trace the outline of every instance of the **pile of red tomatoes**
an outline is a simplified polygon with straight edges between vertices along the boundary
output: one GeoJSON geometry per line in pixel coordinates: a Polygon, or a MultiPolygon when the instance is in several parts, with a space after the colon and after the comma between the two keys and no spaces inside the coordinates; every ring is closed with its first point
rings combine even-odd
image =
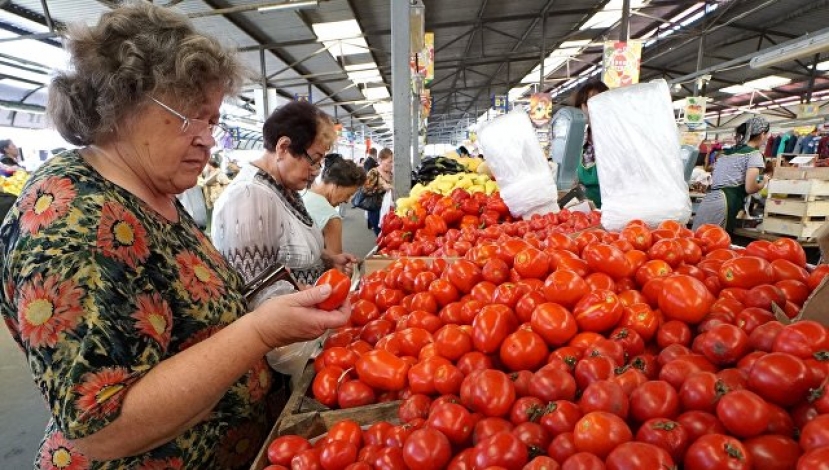
{"type": "Polygon", "coordinates": [[[732,249],[729,236],[719,227],[705,226],[694,233],[672,222],[653,230],[635,221],[619,233],[587,232],[573,238],[557,233],[497,240],[481,239],[460,260],[399,260],[386,269],[367,276],[352,297],[352,324],[331,334],[317,360],[312,395],[325,406],[347,408],[402,399],[397,423],[374,423],[365,430],[352,420],[339,423],[314,444],[299,436],[283,436],[270,444],[273,468],[351,470],[618,469],[792,469],[829,469],[829,330],[816,321],[789,322],[829,272],[827,265],[807,272],[804,249],[794,241],[755,242],[744,249],[732,249]]]}
{"type": "Polygon", "coordinates": [[[568,234],[584,230],[600,224],[600,212],[594,211],[588,214],[566,210],[541,216],[535,215],[525,220],[514,220],[498,192],[488,196],[483,193],[470,194],[463,189],[457,188],[448,197],[426,192],[416,205],[400,216],[390,212],[384,217],[381,234],[377,241],[378,253],[384,255],[414,257],[424,256],[443,257],[464,257],[475,245],[486,242],[500,242],[513,237],[519,237],[542,249],[546,247],[545,240],[548,235],[554,233],[568,234]]]}

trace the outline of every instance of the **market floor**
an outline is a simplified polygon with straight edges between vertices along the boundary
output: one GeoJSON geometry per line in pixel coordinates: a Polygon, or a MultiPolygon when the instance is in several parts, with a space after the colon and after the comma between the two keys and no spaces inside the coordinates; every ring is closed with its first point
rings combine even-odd
{"type": "MultiPolygon", "coordinates": [[[[24,357],[5,328],[0,327],[0,389],[2,396],[0,403],[0,469],[19,470],[32,468],[35,453],[42,437],[48,417],[47,410],[41,397],[33,382],[24,357]]],[[[372,232],[367,229],[364,211],[348,207],[345,212],[343,241],[345,250],[362,258],[374,247],[375,239],[372,232]]]]}

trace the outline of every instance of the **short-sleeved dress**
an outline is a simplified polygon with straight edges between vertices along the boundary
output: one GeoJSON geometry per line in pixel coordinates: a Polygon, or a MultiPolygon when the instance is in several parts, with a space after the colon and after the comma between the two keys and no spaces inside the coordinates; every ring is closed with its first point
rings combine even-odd
{"type": "Polygon", "coordinates": [[[73,448],[70,441],[96,433],[117,418],[128,388],[160,362],[211,336],[245,313],[239,278],[179,204],[180,222],[169,222],[132,194],[103,178],[74,150],[51,159],[33,175],[0,231],[0,253],[2,257],[0,311],[10,332],[25,353],[35,381],[47,403],[52,416],[35,462],[35,469],[60,469],[241,468],[249,464],[267,433],[265,403],[273,378],[264,359],[230,388],[208,418],[170,442],[144,454],[109,462],[93,462],[73,448]]]}
{"type": "Polygon", "coordinates": [[[320,230],[324,230],[328,222],[333,219],[342,219],[342,216],[338,212],[337,208],[333,207],[325,197],[308,189],[302,196],[303,201],[308,212],[315,224],[320,230]]]}

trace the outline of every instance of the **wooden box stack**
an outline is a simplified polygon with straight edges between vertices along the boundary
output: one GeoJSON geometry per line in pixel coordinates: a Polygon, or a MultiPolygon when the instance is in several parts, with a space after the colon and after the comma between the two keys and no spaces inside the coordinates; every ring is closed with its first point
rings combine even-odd
{"type": "Polygon", "coordinates": [[[766,201],[762,230],[764,232],[790,236],[796,238],[800,241],[811,241],[819,227],[825,223],[829,217],[829,168],[794,168],[780,167],[775,170],[774,178],[769,182],[768,190],[769,196],[766,201]]]}

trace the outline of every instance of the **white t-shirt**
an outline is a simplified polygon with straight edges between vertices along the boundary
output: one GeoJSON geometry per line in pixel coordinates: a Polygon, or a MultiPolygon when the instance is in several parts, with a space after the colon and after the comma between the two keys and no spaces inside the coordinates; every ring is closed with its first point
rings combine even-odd
{"type": "Polygon", "coordinates": [[[342,218],[336,208],[331,205],[325,197],[309,190],[302,195],[305,206],[312,219],[314,220],[314,224],[322,231],[329,221],[334,218],[340,219],[342,218]]]}

